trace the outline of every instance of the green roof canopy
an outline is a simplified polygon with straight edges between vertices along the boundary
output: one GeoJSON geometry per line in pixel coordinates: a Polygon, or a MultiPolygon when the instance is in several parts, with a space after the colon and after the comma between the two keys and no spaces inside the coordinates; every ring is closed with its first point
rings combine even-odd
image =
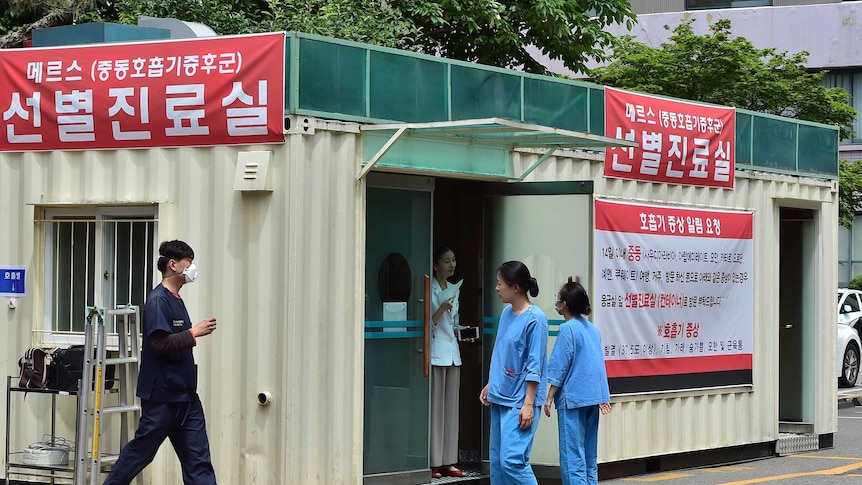
{"type": "MultiPolygon", "coordinates": [[[[398,128],[406,124],[414,143],[421,139],[461,143],[461,149],[447,144],[448,155],[500,158],[498,151],[521,146],[597,148],[610,146],[604,132],[604,87],[594,84],[538,75],[330,38],[292,32],[287,34],[286,113],[363,123],[363,159],[368,162],[398,128]],[[367,124],[388,125],[389,135],[371,128],[367,124]],[[591,146],[575,144],[576,138],[595,141],[600,144],[591,146]],[[465,125],[433,125],[438,123],[466,121],[465,125]],[[520,131],[508,122],[531,127],[520,131]],[[567,138],[573,145],[554,144],[567,138]],[[551,135],[548,130],[557,130],[558,135],[551,135]]],[[[839,132],[837,127],[737,109],[736,138],[736,168],[744,170],[756,170],[837,179],[839,132]]],[[[460,166],[443,167],[424,162],[402,168],[457,173],[474,173],[480,176],[512,177],[489,165],[476,172],[476,165],[485,163],[485,158],[460,166]]],[[[430,143],[426,148],[433,152],[441,148],[430,143]]]]}

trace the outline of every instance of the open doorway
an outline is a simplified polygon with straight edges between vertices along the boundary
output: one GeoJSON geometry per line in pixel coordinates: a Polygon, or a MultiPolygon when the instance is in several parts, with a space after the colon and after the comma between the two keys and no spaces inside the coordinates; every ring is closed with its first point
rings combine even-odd
{"type": "MultiPolygon", "coordinates": [[[[457,260],[455,274],[451,281],[463,280],[460,296],[460,325],[482,328],[482,312],[483,271],[482,262],[483,230],[483,182],[438,178],[435,182],[433,217],[433,244],[445,244],[454,250],[457,260]]],[[[461,361],[460,392],[459,462],[476,470],[480,470],[482,442],[482,410],[477,397],[482,387],[482,338],[472,342],[460,342],[461,361]]]]}
{"type": "MultiPolygon", "coordinates": [[[[541,294],[532,301],[550,316],[549,348],[553,343],[560,320],[553,320],[554,291],[568,275],[579,276],[588,288],[590,277],[592,184],[588,182],[538,182],[513,184],[375,173],[369,174],[366,198],[366,247],[364,483],[409,484],[428,483],[431,450],[429,437],[432,425],[431,386],[425,366],[429,354],[424,346],[428,303],[422,290],[426,274],[431,275],[432,247],[443,242],[454,250],[458,263],[450,282],[462,281],[459,300],[459,325],[480,328],[480,340],[458,343],[461,359],[459,392],[458,465],[467,472],[466,481],[488,476],[488,414],[477,399],[484,382],[502,308],[494,290],[496,266],[509,259],[523,260],[540,282],[541,294]]],[[[538,431],[532,454],[537,463],[554,463],[558,454],[554,419],[538,431]]],[[[451,483],[458,479],[443,477],[435,479],[451,483]]]]}
{"type": "Polygon", "coordinates": [[[814,410],[813,382],[816,366],[813,360],[816,326],[816,313],[811,296],[817,292],[814,286],[817,279],[818,262],[816,256],[816,212],[812,210],[780,207],[779,248],[779,296],[778,300],[779,330],[779,430],[783,432],[808,433],[813,432],[814,410]]]}
{"type": "MultiPolygon", "coordinates": [[[[496,337],[498,319],[502,306],[495,292],[495,268],[508,259],[523,260],[540,284],[540,294],[532,300],[549,316],[549,349],[553,346],[560,321],[553,311],[554,293],[568,276],[579,277],[589,289],[591,269],[592,185],[588,182],[552,182],[506,183],[480,182],[437,178],[434,184],[433,244],[445,243],[454,249],[457,259],[454,281],[462,279],[460,303],[460,321],[463,326],[479,326],[482,330],[481,342],[461,344],[462,367],[461,372],[459,446],[462,465],[485,465],[480,468],[487,472],[489,421],[488,411],[479,404],[478,395],[487,378],[487,368],[496,337]]],[[[558,453],[555,420],[543,418],[547,424],[540,427],[534,440],[532,460],[538,463],[556,463],[558,453]]]]}

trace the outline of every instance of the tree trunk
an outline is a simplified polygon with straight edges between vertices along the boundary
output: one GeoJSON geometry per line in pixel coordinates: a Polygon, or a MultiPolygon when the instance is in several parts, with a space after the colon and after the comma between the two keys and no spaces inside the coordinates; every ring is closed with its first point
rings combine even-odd
{"type": "Polygon", "coordinates": [[[5,49],[9,48],[22,47],[25,41],[29,39],[32,31],[36,29],[46,28],[55,26],[68,24],[72,18],[72,14],[68,12],[52,12],[35,22],[31,24],[24,26],[17,30],[0,37],[0,49],[5,49]]]}

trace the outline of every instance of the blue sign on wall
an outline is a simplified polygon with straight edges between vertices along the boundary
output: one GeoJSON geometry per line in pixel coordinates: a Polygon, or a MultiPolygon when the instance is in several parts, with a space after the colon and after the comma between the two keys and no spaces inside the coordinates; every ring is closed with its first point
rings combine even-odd
{"type": "Polygon", "coordinates": [[[15,297],[26,296],[26,267],[22,266],[13,266],[11,267],[0,267],[0,296],[15,297]]]}

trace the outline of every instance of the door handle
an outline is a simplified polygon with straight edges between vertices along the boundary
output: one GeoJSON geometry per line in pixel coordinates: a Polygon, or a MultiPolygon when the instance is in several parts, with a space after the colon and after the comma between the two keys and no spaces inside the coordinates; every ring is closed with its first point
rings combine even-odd
{"type": "Polygon", "coordinates": [[[431,318],[430,303],[431,299],[430,294],[431,290],[430,279],[429,275],[424,275],[423,307],[424,311],[423,326],[423,346],[420,352],[424,354],[423,359],[423,369],[424,377],[428,377],[430,373],[430,334],[431,318]]]}
{"type": "Polygon", "coordinates": [[[784,324],[783,327],[785,329],[792,329],[794,326],[794,324],[790,323],[792,324],[784,324]]]}

